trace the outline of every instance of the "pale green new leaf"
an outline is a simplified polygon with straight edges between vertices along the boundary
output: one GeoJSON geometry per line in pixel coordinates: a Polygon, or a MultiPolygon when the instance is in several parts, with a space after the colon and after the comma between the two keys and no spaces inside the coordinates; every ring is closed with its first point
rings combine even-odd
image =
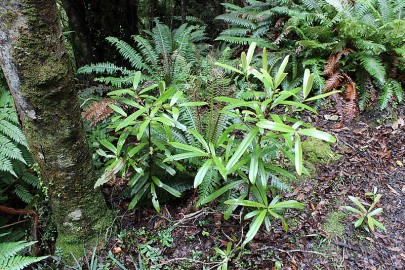
{"type": "Polygon", "coordinates": [[[120,123],[118,125],[116,128],[116,131],[118,131],[130,125],[132,125],[135,120],[149,109],[147,108],[143,107],[145,108],[140,109],[133,113],[125,119],[120,123]]]}
{"type": "Polygon", "coordinates": [[[367,211],[360,201],[355,197],[352,196],[348,196],[349,199],[356,204],[359,208],[365,212],[367,212],[367,211]]]}
{"type": "Polygon", "coordinates": [[[243,74],[243,72],[233,67],[226,64],[218,63],[220,62],[215,62],[215,65],[217,65],[225,69],[226,69],[236,72],[240,74],[243,74]]]}
{"type": "Polygon", "coordinates": [[[314,129],[301,129],[297,131],[299,134],[312,137],[323,140],[329,142],[334,143],[336,142],[336,138],[333,136],[325,132],[314,129]]]}
{"type": "Polygon", "coordinates": [[[292,127],[285,124],[273,122],[268,120],[260,120],[256,125],[261,128],[268,129],[281,132],[293,133],[296,131],[292,127]]]}
{"type": "Polygon", "coordinates": [[[302,173],[303,165],[302,152],[302,148],[300,136],[296,136],[295,141],[295,167],[298,174],[299,175],[303,174],[302,173]]]}
{"type": "Polygon", "coordinates": [[[235,204],[240,205],[248,207],[265,208],[267,208],[267,206],[261,203],[255,202],[256,201],[243,200],[235,199],[231,199],[226,201],[223,203],[232,205],[235,204]]]}
{"type": "Polygon", "coordinates": [[[344,206],[345,209],[351,211],[360,215],[364,215],[364,213],[357,209],[353,207],[349,206],[344,206]]]}
{"type": "Polygon", "coordinates": [[[194,188],[197,188],[202,182],[203,181],[205,176],[207,172],[211,166],[213,161],[212,159],[208,159],[200,168],[197,173],[194,180],[194,188]]]}

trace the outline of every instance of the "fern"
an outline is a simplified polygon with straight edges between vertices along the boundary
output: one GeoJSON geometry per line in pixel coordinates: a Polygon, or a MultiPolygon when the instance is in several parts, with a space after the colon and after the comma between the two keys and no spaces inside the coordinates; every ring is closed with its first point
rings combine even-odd
{"type": "Polygon", "coordinates": [[[380,60],[375,57],[372,56],[367,54],[358,54],[358,58],[363,68],[373,77],[380,83],[383,84],[385,83],[386,72],[380,60]]]}
{"type": "Polygon", "coordinates": [[[114,37],[107,37],[106,40],[113,44],[124,59],[129,61],[132,67],[138,70],[142,71],[146,69],[146,67],[141,56],[141,55],[138,54],[136,50],[135,50],[127,43],[114,37]]]}
{"type": "Polygon", "coordinates": [[[0,269],[9,270],[17,270],[24,269],[28,266],[35,263],[45,259],[49,256],[34,257],[22,256],[17,254],[28,247],[32,246],[36,242],[17,241],[19,242],[10,242],[0,243],[0,269]]]}
{"type": "Polygon", "coordinates": [[[108,37],[107,40],[116,48],[119,53],[130,65],[129,69],[117,66],[111,63],[101,63],[88,65],[80,68],[78,72],[84,74],[113,75],[111,76],[97,78],[96,80],[119,88],[130,85],[133,80],[133,74],[137,71],[142,71],[145,75],[142,80],[151,80],[156,82],[163,80],[167,83],[184,78],[188,66],[194,65],[197,50],[195,43],[205,40],[204,28],[183,24],[177,29],[171,32],[168,26],[163,24],[156,20],[155,22],[156,26],[150,31],[145,31],[146,36],[137,35],[132,37],[136,44],[136,49],[129,44],[114,37],[108,37]]]}
{"type": "Polygon", "coordinates": [[[0,197],[0,201],[7,201],[9,192],[12,192],[24,202],[28,203],[32,201],[33,197],[29,191],[34,187],[38,187],[39,183],[38,178],[29,172],[27,166],[28,163],[32,163],[32,158],[27,147],[27,144],[24,136],[18,125],[17,115],[14,110],[12,103],[11,95],[4,89],[0,89],[0,197]],[[18,180],[19,184],[16,184],[18,180]]]}
{"type": "MultiPolygon", "coordinates": [[[[273,1],[247,1],[247,5],[240,7],[233,5],[226,5],[227,13],[216,18],[229,24],[229,29],[223,31],[217,40],[245,46],[249,42],[255,41],[272,50],[272,54],[282,56],[294,52],[291,61],[286,70],[289,73],[285,85],[291,84],[302,73],[304,68],[310,68],[314,73],[316,86],[321,90],[326,89],[339,88],[349,81],[357,82],[361,94],[367,91],[360,82],[363,78],[356,75],[361,73],[369,78],[387,98],[387,91],[383,89],[389,77],[395,80],[399,65],[403,65],[405,41],[403,35],[405,28],[404,14],[405,14],[404,1],[398,0],[360,0],[356,1],[334,0],[302,0],[292,1],[277,0],[273,1]],[[332,71],[326,68],[323,76],[321,71],[322,63],[346,51],[351,51],[350,55],[344,54],[345,57],[336,57],[336,62],[332,66],[336,68],[332,71]],[[366,72],[356,72],[361,69],[366,72]],[[271,43],[270,47],[264,43],[271,43]]],[[[400,88],[396,87],[391,89],[398,102],[402,101],[400,88]]]]}
{"type": "Polygon", "coordinates": [[[132,72],[126,69],[127,68],[119,67],[111,63],[106,62],[104,63],[92,64],[79,68],[77,72],[83,74],[93,74],[91,73],[100,74],[106,74],[110,75],[123,74],[128,75],[132,72]]]}

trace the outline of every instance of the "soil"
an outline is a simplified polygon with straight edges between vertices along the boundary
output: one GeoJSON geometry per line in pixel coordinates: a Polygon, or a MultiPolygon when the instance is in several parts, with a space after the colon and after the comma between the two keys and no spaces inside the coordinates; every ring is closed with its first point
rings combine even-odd
{"type": "Polygon", "coordinates": [[[283,197],[300,201],[306,205],[306,209],[290,211],[285,216],[291,228],[286,233],[278,221],[273,221],[270,233],[262,228],[251,243],[242,250],[240,246],[242,237],[249,228],[250,220],[244,221],[241,211],[237,212],[228,220],[224,220],[222,214],[212,206],[198,209],[191,207],[196,200],[196,194],[191,193],[183,199],[162,207],[162,211],[159,215],[153,210],[145,208],[127,212],[125,202],[113,203],[116,208],[121,210],[120,221],[120,231],[104,246],[103,251],[112,251],[114,257],[130,269],[135,269],[133,262],[138,260],[138,256],[148,265],[146,269],[217,269],[222,259],[214,248],[225,250],[229,242],[234,249],[228,264],[228,269],[405,269],[405,135],[405,107],[402,106],[385,115],[381,112],[376,119],[375,111],[364,114],[353,122],[340,124],[337,119],[337,113],[332,107],[320,110],[319,116],[310,119],[319,128],[336,136],[337,142],[333,147],[334,151],[343,156],[334,163],[316,165],[316,175],[290,183],[291,189],[283,193],[283,197]],[[377,228],[374,232],[368,232],[362,227],[355,228],[353,223],[358,219],[357,215],[342,208],[346,205],[356,206],[348,199],[348,195],[356,197],[367,207],[372,203],[372,196],[365,196],[366,191],[383,194],[376,207],[383,207],[383,213],[376,216],[377,220],[384,224],[386,231],[377,228]]]}

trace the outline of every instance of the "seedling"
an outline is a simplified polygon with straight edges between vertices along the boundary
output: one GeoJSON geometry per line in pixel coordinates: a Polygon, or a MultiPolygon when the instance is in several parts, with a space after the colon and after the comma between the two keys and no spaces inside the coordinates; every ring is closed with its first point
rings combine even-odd
{"type": "MultiPolygon", "coordinates": [[[[381,223],[374,218],[373,217],[383,212],[383,209],[381,208],[374,209],[374,208],[380,199],[382,195],[380,194],[373,194],[373,202],[370,206],[368,210],[365,207],[357,198],[352,196],[348,196],[350,200],[354,203],[355,203],[358,208],[359,209],[349,206],[344,206],[344,208],[359,215],[360,216],[359,218],[354,224],[356,228],[362,225],[368,231],[369,231],[369,227],[373,232],[375,229],[375,225],[383,230],[386,230],[382,223],[381,223]],[[365,224],[365,220],[367,220],[367,224],[365,224]]],[[[368,193],[365,194],[368,195],[368,193]]]]}

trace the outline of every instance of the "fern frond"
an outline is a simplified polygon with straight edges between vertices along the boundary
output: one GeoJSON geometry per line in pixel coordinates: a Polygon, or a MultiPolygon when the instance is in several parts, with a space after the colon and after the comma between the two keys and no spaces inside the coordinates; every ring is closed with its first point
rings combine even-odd
{"type": "Polygon", "coordinates": [[[116,66],[115,64],[104,62],[105,63],[100,63],[88,65],[81,67],[76,71],[80,74],[90,74],[94,73],[99,74],[106,74],[110,75],[123,74],[128,75],[132,72],[125,68],[116,66]]]}
{"type": "Polygon", "coordinates": [[[378,6],[377,4],[378,11],[382,18],[383,18],[383,22],[386,23],[392,20],[394,16],[393,9],[393,8],[391,5],[391,0],[378,0],[378,6]]]}
{"type": "Polygon", "coordinates": [[[8,258],[6,257],[11,257],[17,255],[17,253],[32,245],[36,243],[35,241],[29,242],[23,241],[19,241],[17,242],[12,242],[0,243],[0,258],[3,257],[8,258]]]}
{"type": "Polygon", "coordinates": [[[158,66],[158,56],[152,46],[148,40],[138,35],[137,36],[133,36],[133,39],[137,42],[138,46],[138,48],[142,54],[142,55],[146,62],[152,64],[154,68],[158,66]]]}
{"type": "Polygon", "coordinates": [[[395,48],[394,50],[395,52],[400,55],[404,58],[405,58],[405,46],[399,48],[395,48]]]}
{"type": "Polygon", "coordinates": [[[13,123],[4,119],[1,119],[0,122],[0,132],[9,138],[13,141],[26,147],[28,147],[27,143],[26,142],[25,137],[20,128],[13,123]]]}
{"type": "Polygon", "coordinates": [[[8,172],[14,176],[17,177],[17,175],[14,171],[13,166],[10,159],[5,156],[0,155],[0,171],[8,172]]]}
{"type": "Polygon", "coordinates": [[[337,72],[333,74],[326,80],[325,85],[325,92],[328,92],[333,90],[334,89],[335,89],[341,85],[343,77],[339,72],[337,72]]]}
{"type": "Polygon", "coordinates": [[[402,103],[404,100],[404,91],[400,83],[397,81],[393,79],[389,79],[387,83],[389,85],[386,87],[389,87],[399,103],[402,103]]]}
{"type": "Polygon", "coordinates": [[[378,44],[372,41],[366,40],[356,40],[354,44],[356,48],[362,50],[367,51],[371,51],[375,54],[378,55],[381,53],[386,51],[387,50],[385,46],[381,44],[378,44]]]}
{"type": "Polygon", "coordinates": [[[14,192],[22,201],[26,203],[30,203],[32,201],[33,197],[30,193],[24,186],[20,185],[16,185],[14,192]]]}
{"type": "Polygon", "coordinates": [[[232,29],[228,29],[221,32],[221,35],[226,36],[234,36],[232,37],[238,36],[243,37],[241,36],[246,36],[249,30],[245,28],[230,28],[232,29]]]}
{"type": "Polygon", "coordinates": [[[218,37],[217,36],[216,40],[226,41],[227,42],[235,44],[244,45],[250,44],[254,42],[256,42],[258,46],[267,48],[272,49],[276,48],[276,46],[271,43],[268,42],[261,38],[251,37],[242,37],[222,36],[222,35],[218,37]]]}
{"type": "Polygon", "coordinates": [[[124,59],[128,60],[132,67],[138,70],[142,71],[146,69],[145,65],[141,56],[137,52],[137,51],[124,41],[118,39],[114,37],[107,37],[106,40],[110,42],[110,43],[114,45],[120,54],[124,59]]]}
{"type": "Polygon", "coordinates": [[[0,255],[0,269],[11,270],[20,270],[32,264],[40,261],[48,257],[49,256],[35,257],[26,257],[18,255],[17,256],[9,257],[1,257],[0,255]]]}
{"type": "Polygon", "coordinates": [[[172,43],[173,41],[171,32],[168,26],[160,23],[160,22],[156,20],[156,25],[152,30],[152,38],[154,42],[155,48],[158,54],[162,55],[164,57],[168,57],[169,53],[171,53],[173,48],[172,43]]]}
{"type": "Polygon", "coordinates": [[[380,109],[386,109],[389,103],[392,99],[392,96],[393,92],[391,87],[388,86],[390,85],[384,84],[382,87],[382,93],[380,97],[380,109]]]}
{"type": "Polygon", "coordinates": [[[362,66],[372,77],[376,79],[379,83],[384,84],[385,82],[386,73],[385,69],[380,60],[373,56],[363,53],[362,54],[358,54],[357,56],[362,66]]]}
{"type": "Polygon", "coordinates": [[[220,15],[215,18],[217,20],[222,20],[228,23],[235,25],[244,27],[252,30],[256,28],[257,26],[255,23],[248,19],[241,18],[237,16],[234,14],[222,14],[224,15],[220,15]]]}
{"type": "MultiPolygon", "coordinates": [[[[122,88],[122,87],[131,85],[133,81],[134,75],[127,75],[129,76],[121,77],[98,77],[93,80],[99,82],[100,82],[106,85],[110,85],[113,87],[118,88],[122,88]]],[[[146,76],[144,76],[143,79],[146,79],[146,76]]]]}
{"type": "Polygon", "coordinates": [[[6,137],[0,134],[0,156],[3,156],[7,158],[12,159],[18,160],[26,164],[26,162],[23,157],[22,154],[21,150],[9,139],[6,137]]]}

